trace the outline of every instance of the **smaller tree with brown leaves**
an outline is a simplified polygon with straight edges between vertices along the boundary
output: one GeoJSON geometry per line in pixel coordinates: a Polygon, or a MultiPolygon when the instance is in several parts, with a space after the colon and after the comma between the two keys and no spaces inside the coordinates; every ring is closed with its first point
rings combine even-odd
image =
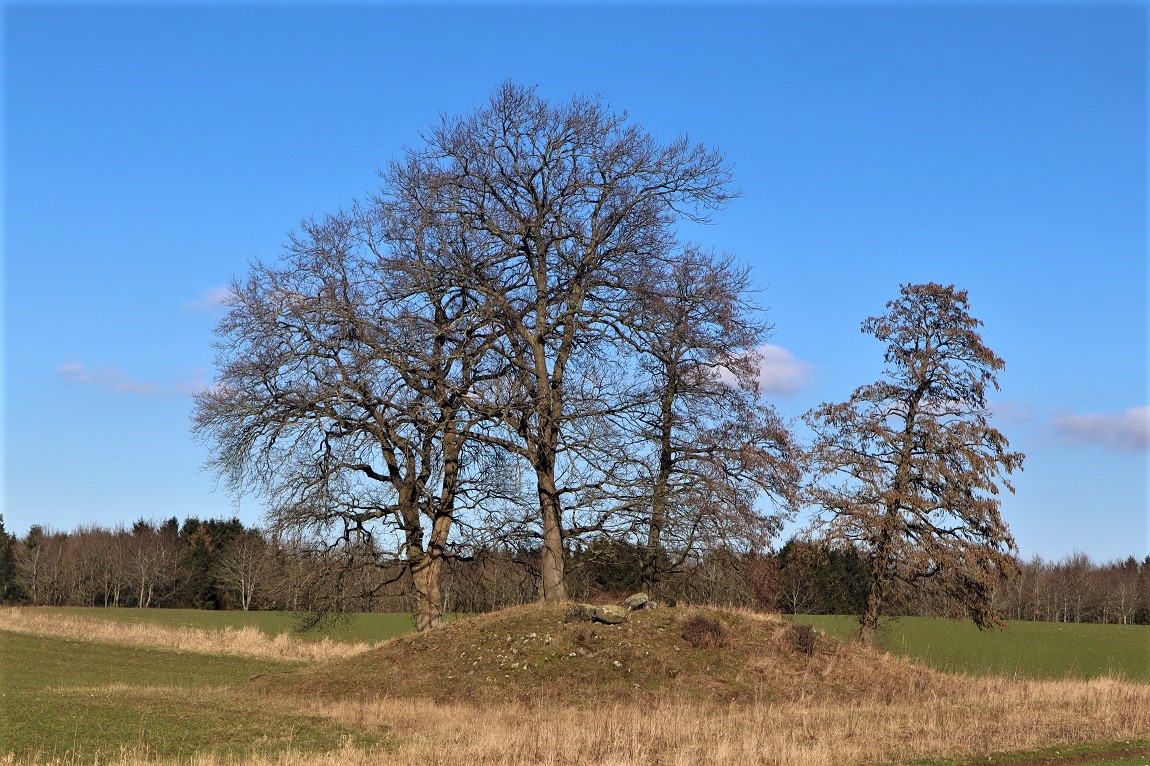
{"type": "Polygon", "coordinates": [[[1009,441],[990,424],[985,398],[989,386],[998,391],[997,375],[1005,363],[984,344],[977,330],[983,323],[969,314],[967,292],[935,283],[902,285],[899,298],[888,303],[886,314],[865,320],[861,329],[886,344],[884,379],[856,390],[847,402],[821,405],[804,416],[815,435],[811,456],[815,471],[810,493],[819,510],[815,526],[828,538],[858,543],[871,559],[864,611],[860,616],[862,641],[872,643],[878,622],[899,581],[911,585],[934,577],[946,593],[982,628],[999,622],[991,603],[994,585],[1017,572],[1015,542],[999,511],[999,490],[1014,491],[1006,476],[1022,468],[1023,454],[1009,451],[1009,441]]]}

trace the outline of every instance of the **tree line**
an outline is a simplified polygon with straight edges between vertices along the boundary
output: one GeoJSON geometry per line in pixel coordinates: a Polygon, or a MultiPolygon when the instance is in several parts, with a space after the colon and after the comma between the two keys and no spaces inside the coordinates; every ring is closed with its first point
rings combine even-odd
{"type": "MultiPolygon", "coordinates": [[[[82,527],[65,533],[34,527],[20,539],[5,532],[0,517],[0,600],[9,603],[61,606],[284,610],[304,613],[340,611],[413,612],[412,590],[403,561],[355,560],[280,539],[234,519],[138,521],[129,528],[82,527]]],[[[744,607],[795,614],[861,614],[865,606],[870,565],[867,553],[856,546],[827,544],[793,536],[776,551],[753,553],[714,549],[668,579],[663,597],[690,603],[744,607]]],[[[1019,576],[996,589],[991,600],[1007,620],[1150,625],[1150,557],[1097,563],[1078,553],[1053,562],[1036,557],[1021,563],[1019,576]]],[[[443,573],[441,609],[446,612],[481,612],[535,601],[539,576],[539,550],[489,549],[464,559],[453,558],[443,573]]],[[[602,537],[570,556],[569,588],[572,598],[590,600],[617,597],[643,588],[644,551],[641,546],[602,537]]],[[[946,593],[928,584],[894,593],[887,614],[897,616],[964,617],[946,593]]]]}

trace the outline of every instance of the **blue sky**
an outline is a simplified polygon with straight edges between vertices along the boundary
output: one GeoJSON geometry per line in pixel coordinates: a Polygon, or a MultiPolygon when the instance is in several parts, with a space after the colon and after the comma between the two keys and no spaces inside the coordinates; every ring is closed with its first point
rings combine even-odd
{"type": "Polygon", "coordinates": [[[1078,549],[1100,559],[1148,553],[1147,454],[1150,438],[1147,382],[1146,7],[1131,5],[743,5],[735,6],[247,6],[8,6],[5,11],[4,518],[9,530],[128,522],[140,517],[231,515],[256,523],[263,509],[248,499],[240,507],[198,467],[205,455],[188,437],[189,393],[210,380],[217,291],[254,258],[272,258],[300,218],[330,212],[374,190],[377,170],[439,116],[475,107],[505,78],[535,85],[549,98],[598,93],[661,139],[684,133],[725,150],[744,195],[692,237],[749,261],[776,328],[766,380],[779,409],[794,417],[823,400],[840,400],[881,372],[881,346],[857,330],[909,281],[937,281],[966,287],[988,343],[1008,363],[995,404],[998,425],[1029,459],[1003,509],[1024,554],[1057,557],[1078,549]]]}

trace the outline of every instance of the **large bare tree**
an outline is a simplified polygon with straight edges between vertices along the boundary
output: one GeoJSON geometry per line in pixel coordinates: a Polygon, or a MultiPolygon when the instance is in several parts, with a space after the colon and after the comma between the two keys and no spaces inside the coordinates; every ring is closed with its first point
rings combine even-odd
{"type": "Polygon", "coordinates": [[[700,220],[731,197],[730,174],[721,153],[681,138],[664,145],[597,99],[575,98],[563,103],[550,103],[531,89],[507,83],[497,89],[486,105],[462,117],[444,119],[428,131],[425,145],[412,150],[385,174],[384,203],[419,211],[465,246],[472,260],[456,277],[482,296],[503,336],[497,349],[505,359],[508,375],[475,405],[499,420],[500,428],[485,428],[482,437],[525,460],[534,474],[542,552],[542,597],[551,600],[565,598],[565,537],[603,527],[604,519],[576,519],[576,508],[564,505],[564,497],[579,491],[564,480],[568,474],[583,484],[568,439],[577,420],[602,416],[614,407],[612,385],[620,383],[610,364],[608,324],[630,297],[631,280],[649,260],[667,257],[673,245],[673,226],[683,218],[700,220]]]}
{"type": "Polygon", "coordinates": [[[847,402],[822,405],[805,416],[815,435],[812,452],[816,472],[811,494],[821,511],[817,521],[827,537],[859,543],[871,559],[866,603],[860,618],[862,639],[870,644],[895,583],[937,578],[946,593],[982,628],[998,621],[991,604],[994,585],[1017,571],[1015,543],[999,512],[999,490],[1014,490],[1005,476],[1021,468],[1024,455],[1010,451],[1007,439],[990,424],[986,403],[987,388],[998,389],[997,374],[1005,363],[984,344],[977,329],[983,324],[970,315],[966,291],[933,283],[902,285],[899,298],[888,303],[886,314],[864,320],[861,330],[886,344],[884,379],[856,390],[847,402]]]}
{"type": "Polygon", "coordinates": [[[349,552],[386,550],[391,539],[414,585],[418,628],[427,630],[441,620],[439,576],[466,475],[467,388],[475,382],[492,331],[472,291],[447,277],[438,243],[374,207],[358,207],[351,212],[304,224],[279,264],[255,264],[249,277],[232,285],[234,298],[217,332],[220,338],[217,385],[197,396],[193,427],[211,446],[211,466],[238,491],[254,490],[268,498],[275,530],[301,534],[349,552]]]}

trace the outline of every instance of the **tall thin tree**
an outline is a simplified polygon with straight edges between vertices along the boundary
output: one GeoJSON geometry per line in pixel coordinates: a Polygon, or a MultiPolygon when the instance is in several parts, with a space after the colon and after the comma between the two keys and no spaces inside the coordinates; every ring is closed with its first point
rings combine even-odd
{"type": "Polygon", "coordinates": [[[861,330],[886,344],[884,379],[857,389],[847,402],[822,405],[804,417],[816,435],[811,451],[816,471],[810,496],[820,509],[817,524],[826,537],[859,543],[871,560],[866,601],[860,618],[862,639],[870,644],[895,584],[936,577],[946,593],[982,628],[998,621],[991,602],[994,585],[1017,571],[1015,542],[999,511],[999,490],[1014,491],[1006,476],[1022,467],[1024,455],[1010,451],[1007,438],[991,425],[986,400],[987,389],[998,390],[997,374],[1005,365],[984,343],[977,330],[983,324],[969,314],[967,292],[933,283],[902,285],[899,298],[888,303],[886,314],[864,320],[861,330]]]}

